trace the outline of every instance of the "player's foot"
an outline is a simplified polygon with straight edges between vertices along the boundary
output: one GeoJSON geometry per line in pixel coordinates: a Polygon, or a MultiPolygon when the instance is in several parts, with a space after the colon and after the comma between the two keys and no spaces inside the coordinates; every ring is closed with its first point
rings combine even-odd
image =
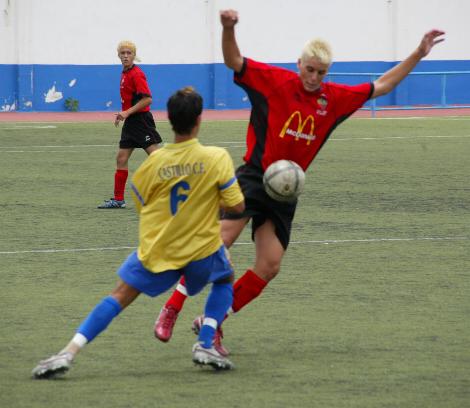
{"type": "Polygon", "coordinates": [[[168,342],[171,338],[174,326],[178,317],[178,311],[172,306],[165,307],[164,305],[155,323],[154,329],[154,333],[156,338],[163,342],[168,342]]]}
{"type": "MultiPolygon", "coordinates": [[[[222,328],[218,325],[214,338],[213,345],[217,352],[224,357],[227,357],[230,353],[228,349],[222,344],[223,333],[222,328]]],[[[192,331],[198,336],[203,324],[204,316],[202,315],[193,320],[192,327],[192,331]]]]}
{"type": "Polygon", "coordinates": [[[192,352],[193,355],[192,359],[195,364],[203,366],[206,365],[212,366],[215,370],[229,370],[234,368],[234,364],[227,358],[223,356],[213,347],[208,349],[203,347],[198,341],[193,347],[192,352]]]}
{"type": "Polygon", "coordinates": [[[96,208],[101,209],[113,209],[126,208],[126,204],[125,200],[117,200],[113,198],[110,199],[105,201],[96,208]]]}
{"type": "Polygon", "coordinates": [[[73,361],[73,357],[72,353],[65,352],[52,356],[45,360],[41,360],[37,366],[32,370],[32,374],[33,378],[38,379],[50,379],[65,374],[69,370],[71,366],[73,361]]]}

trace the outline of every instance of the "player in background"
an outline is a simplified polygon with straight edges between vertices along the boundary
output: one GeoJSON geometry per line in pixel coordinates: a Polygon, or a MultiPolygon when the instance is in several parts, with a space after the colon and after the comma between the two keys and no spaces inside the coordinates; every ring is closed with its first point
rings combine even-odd
{"type": "Polygon", "coordinates": [[[118,152],[116,158],[116,169],[114,177],[114,196],[97,207],[101,209],[109,209],[126,208],[124,197],[125,188],[128,175],[128,162],[134,148],[143,148],[148,155],[157,149],[162,140],[157,130],[150,108],[152,97],[145,74],[134,62],[136,58],[136,45],[129,41],[123,41],[118,44],[117,51],[123,67],[120,83],[120,91],[122,106],[122,110],[116,114],[114,123],[116,127],[124,120],[118,152]]]}
{"type": "MultiPolygon", "coordinates": [[[[282,159],[293,160],[306,170],[335,128],[361,107],[369,99],[384,95],[393,90],[434,46],[443,40],[444,31],[432,30],[425,34],[417,48],[405,59],[372,83],[366,83],[354,86],[342,85],[323,81],[333,60],[330,47],[325,41],[317,39],[309,42],[303,49],[297,63],[298,73],[265,64],[243,57],[239,50],[235,36],[235,26],[238,21],[238,13],[232,9],[220,12],[222,30],[222,47],[225,65],[234,71],[234,81],[248,93],[252,108],[247,133],[247,149],[244,159],[245,163],[237,169],[237,177],[245,196],[246,208],[242,214],[226,214],[222,222],[222,238],[227,248],[231,247],[251,218],[252,222],[252,237],[255,243],[256,254],[253,266],[234,283],[234,299],[231,312],[237,312],[257,297],[265,287],[279,272],[283,256],[288,246],[292,222],[297,203],[292,204],[276,202],[265,193],[262,180],[264,171],[272,162],[282,159]]],[[[183,279],[160,313],[155,326],[155,337],[167,342],[171,337],[174,324],[186,298],[187,290],[183,279]]],[[[228,351],[221,344],[222,333],[219,325],[215,345],[221,354],[227,355],[228,351]]],[[[201,324],[201,316],[193,322],[193,330],[197,333],[201,324]]]]}
{"type": "Polygon", "coordinates": [[[197,138],[201,121],[202,97],[191,88],[185,88],[172,95],[167,103],[168,115],[175,134],[174,143],[167,145],[151,154],[135,173],[132,184],[133,197],[139,217],[139,248],[126,259],[117,272],[120,278],[116,288],[96,306],[80,326],[68,345],[57,354],[39,363],[32,371],[33,378],[51,378],[68,370],[79,351],[105,329],[118,314],[135,300],[142,292],[153,297],[167,291],[184,275],[187,294],[194,295],[201,291],[208,282],[213,283],[205,305],[204,319],[197,343],[193,346],[193,360],[196,364],[212,366],[217,369],[230,369],[234,365],[225,357],[220,355],[212,345],[217,327],[221,324],[233,300],[233,270],[221,238],[219,214],[221,201],[226,212],[241,213],[244,209],[244,199],[235,175],[232,161],[226,149],[201,145],[197,138]]]}

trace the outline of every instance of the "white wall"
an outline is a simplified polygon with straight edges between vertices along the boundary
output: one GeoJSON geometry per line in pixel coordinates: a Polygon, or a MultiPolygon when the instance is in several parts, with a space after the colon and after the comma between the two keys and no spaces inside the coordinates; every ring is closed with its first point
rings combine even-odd
{"type": "Polygon", "coordinates": [[[294,62],[302,46],[309,38],[321,36],[332,44],[336,61],[391,61],[404,58],[415,47],[426,30],[437,27],[447,31],[446,45],[433,50],[432,59],[470,59],[469,29],[467,20],[470,15],[470,0],[207,0],[74,0],[0,0],[0,64],[118,64],[115,47],[121,39],[130,39],[136,42],[143,64],[168,64],[221,62],[219,8],[235,8],[241,13],[237,32],[240,48],[244,55],[271,62],[294,62]]]}
{"type": "Polygon", "coordinates": [[[16,38],[16,27],[15,8],[12,0],[0,0],[0,51],[0,64],[17,63],[17,50],[18,50],[16,38]]]}
{"type": "Polygon", "coordinates": [[[446,31],[446,37],[445,44],[434,49],[432,53],[432,59],[441,60],[445,59],[470,60],[470,26],[468,21],[470,17],[470,0],[399,0],[397,3],[398,12],[397,35],[398,53],[401,59],[409,53],[409,45],[419,40],[420,34],[432,28],[438,28],[446,31]]]}

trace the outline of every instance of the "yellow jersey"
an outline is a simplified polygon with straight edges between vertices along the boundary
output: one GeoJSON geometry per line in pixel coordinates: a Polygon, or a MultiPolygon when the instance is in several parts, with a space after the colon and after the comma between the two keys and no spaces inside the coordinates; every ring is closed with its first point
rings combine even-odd
{"type": "Polygon", "coordinates": [[[146,269],[155,273],[178,269],[193,261],[205,258],[218,250],[223,243],[220,234],[219,212],[221,203],[229,207],[239,204],[244,198],[235,176],[232,159],[225,149],[212,146],[204,146],[195,138],[181,143],[168,144],[152,153],[142,164],[134,174],[131,186],[136,209],[140,215],[138,257],[146,269]]]}

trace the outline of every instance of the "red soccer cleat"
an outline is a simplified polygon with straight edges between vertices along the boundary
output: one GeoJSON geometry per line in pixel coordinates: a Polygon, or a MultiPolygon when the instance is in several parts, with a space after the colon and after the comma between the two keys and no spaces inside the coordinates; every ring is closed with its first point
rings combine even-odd
{"type": "MultiPolygon", "coordinates": [[[[215,332],[215,336],[213,342],[213,346],[215,349],[221,356],[226,357],[230,354],[229,350],[222,345],[223,332],[220,325],[215,332]]],[[[192,327],[192,331],[198,336],[203,324],[204,316],[202,315],[196,318],[193,322],[192,327]]]]}
{"type": "Polygon", "coordinates": [[[171,338],[174,326],[178,317],[178,311],[172,306],[165,307],[164,305],[155,323],[154,329],[154,333],[156,338],[163,342],[168,342],[171,338]]]}

